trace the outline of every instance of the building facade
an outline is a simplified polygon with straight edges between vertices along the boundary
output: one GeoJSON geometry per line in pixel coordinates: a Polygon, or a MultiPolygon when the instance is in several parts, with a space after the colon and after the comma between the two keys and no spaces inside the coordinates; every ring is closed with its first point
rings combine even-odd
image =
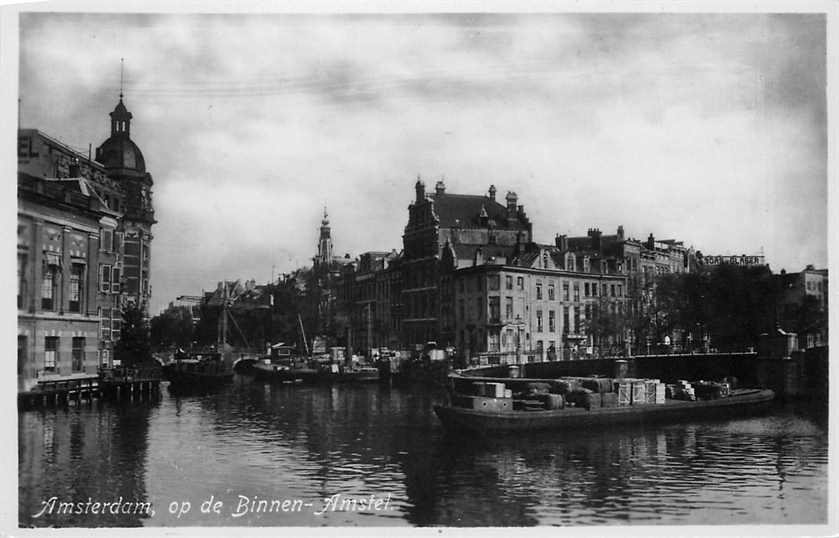
{"type": "Polygon", "coordinates": [[[561,252],[552,246],[532,244],[501,265],[490,261],[454,270],[451,275],[453,304],[452,320],[455,336],[455,346],[467,358],[478,356],[496,356],[506,362],[554,360],[581,358],[603,352],[615,352],[623,344],[625,332],[614,322],[624,315],[627,303],[625,274],[602,272],[600,266],[585,263],[571,252],[561,252]],[[606,330],[605,317],[612,320],[614,326],[606,330]]]}
{"type": "Polygon", "coordinates": [[[805,269],[797,273],[789,273],[783,272],[777,276],[781,290],[778,318],[779,323],[785,330],[798,332],[798,345],[804,348],[818,347],[828,345],[828,305],[829,301],[828,286],[828,269],[817,269],[812,265],[808,265],[805,269]]]}
{"type": "Polygon", "coordinates": [[[409,206],[409,217],[403,236],[403,255],[400,267],[402,272],[400,341],[408,348],[419,349],[431,341],[442,347],[452,345],[455,337],[454,328],[450,323],[452,308],[450,291],[452,282],[449,274],[453,268],[463,267],[489,259],[501,263],[519,246],[531,240],[532,226],[522,206],[517,204],[517,195],[513,192],[507,192],[504,206],[496,200],[496,187],[490,186],[487,195],[468,195],[447,193],[443,180],[436,182],[434,193],[426,193],[425,184],[419,178],[415,185],[415,199],[409,206]],[[447,267],[441,266],[442,253],[447,247],[454,255],[447,267]]]}
{"type": "Polygon", "coordinates": [[[113,367],[113,348],[120,335],[123,308],[130,302],[146,310],[151,290],[148,283],[153,210],[151,204],[151,176],[146,173],[142,155],[128,137],[131,117],[120,100],[112,116],[112,135],[96,152],[100,162],[35,129],[20,129],[18,135],[18,376],[20,390],[27,390],[43,378],[96,374],[98,366],[113,367]],[[115,145],[119,145],[120,157],[113,156],[115,145]]]}

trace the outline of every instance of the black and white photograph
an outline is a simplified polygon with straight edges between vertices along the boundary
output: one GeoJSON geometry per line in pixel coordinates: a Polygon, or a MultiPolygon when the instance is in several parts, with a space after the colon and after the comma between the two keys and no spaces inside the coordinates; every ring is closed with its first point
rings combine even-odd
{"type": "Polygon", "coordinates": [[[166,4],[46,3],[2,7],[4,164],[17,163],[17,183],[7,182],[7,218],[16,198],[17,384],[5,418],[8,495],[1,534],[19,537],[61,532],[127,533],[130,526],[158,535],[246,534],[279,528],[418,527],[449,535],[456,528],[496,527],[569,532],[836,536],[838,529],[830,405],[829,286],[833,126],[836,2],[714,4],[715,12],[693,3],[382,4],[223,4],[180,11],[166,4]]]}

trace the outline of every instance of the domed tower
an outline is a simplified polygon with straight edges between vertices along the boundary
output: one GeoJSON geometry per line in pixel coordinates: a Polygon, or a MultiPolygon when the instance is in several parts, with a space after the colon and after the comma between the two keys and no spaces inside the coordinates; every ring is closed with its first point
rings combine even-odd
{"type": "MultiPolygon", "coordinates": [[[[124,213],[118,232],[122,232],[122,252],[117,253],[121,256],[122,274],[122,297],[125,301],[134,303],[146,311],[151,293],[150,282],[150,248],[153,237],[150,229],[155,222],[152,201],[152,176],[146,172],[145,160],[139,148],[130,138],[132,115],[124,105],[122,91],[115,109],[110,113],[111,135],[96,149],[96,160],[104,166],[110,179],[115,182],[123,193],[124,199],[122,209],[124,213]]],[[[120,246],[115,244],[115,250],[119,250],[120,246]]]]}

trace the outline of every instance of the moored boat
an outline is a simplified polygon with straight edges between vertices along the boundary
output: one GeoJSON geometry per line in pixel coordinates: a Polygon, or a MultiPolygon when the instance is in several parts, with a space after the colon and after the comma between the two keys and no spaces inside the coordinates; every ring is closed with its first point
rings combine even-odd
{"type": "Polygon", "coordinates": [[[569,391],[568,387],[562,388],[563,380],[547,379],[518,379],[487,377],[470,377],[455,373],[450,376],[452,392],[449,405],[435,406],[435,412],[447,430],[452,432],[505,433],[583,428],[620,424],[642,424],[657,421],[674,421],[719,417],[724,418],[757,413],[768,409],[775,393],[767,389],[727,389],[708,399],[696,399],[690,383],[666,386],[670,398],[664,395],[665,385],[653,380],[590,378],[592,390],[580,388],[569,391]],[[651,398],[645,390],[642,385],[653,392],[651,398]],[[515,396],[509,386],[517,387],[515,396]],[[537,387],[537,392],[525,392],[537,387]],[[473,386],[480,390],[468,390],[473,386]]]}
{"type": "Polygon", "coordinates": [[[221,353],[215,352],[197,353],[180,355],[171,362],[162,367],[163,378],[170,382],[170,391],[179,392],[199,391],[215,389],[233,381],[233,371],[224,361],[221,353]]]}

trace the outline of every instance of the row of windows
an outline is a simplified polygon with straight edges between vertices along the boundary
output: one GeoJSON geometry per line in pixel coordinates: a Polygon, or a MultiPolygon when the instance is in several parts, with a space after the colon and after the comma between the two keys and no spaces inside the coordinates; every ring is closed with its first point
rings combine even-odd
{"type": "MultiPolygon", "coordinates": [[[[603,283],[599,286],[593,282],[585,282],[583,288],[585,297],[595,297],[599,295],[604,296],[623,297],[623,284],[603,283]]],[[[487,280],[487,287],[489,291],[496,291],[500,289],[500,275],[488,275],[487,280]]],[[[555,286],[553,282],[547,284],[547,300],[555,300],[555,286]]],[[[570,301],[570,287],[568,282],[562,282],[563,300],[570,301]]],[[[536,280],[536,300],[543,300],[543,282],[536,280]]],[[[505,275],[505,290],[514,290],[513,275],[505,275]]],[[[580,301],[580,282],[573,282],[574,301],[580,301]]],[[[515,289],[524,290],[524,277],[518,276],[515,281],[515,289]]],[[[461,279],[459,285],[461,294],[466,292],[466,279],[461,279]]],[[[481,291],[482,280],[479,276],[475,281],[477,287],[475,291],[481,291]]]]}
{"type": "MultiPolygon", "coordinates": [[[[60,338],[56,336],[48,336],[44,338],[44,353],[42,366],[43,372],[56,372],[60,361],[59,350],[60,338]]],[[[86,344],[86,337],[72,337],[71,348],[71,368],[72,372],[82,372],[84,364],[84,352],[86,344]]],[[[18,373],[21,375],[26,358],[27,350],[27,337],[23,335],[18,335],[18,373]]]]}
{"type": "MultiPolygon", "coordinates": [[[[59,264],[48,261],[44,266],[42,274],[40,291],[41,309],[47,311],[57,311],[59,302],[59,287],[64,276],[59,264]]],[[[67,306],[68,313],[81,313],[84,309],[86,274],[86,263],[71,263],[69,275],[69,294],[67,306]]],[[[106,293],[120,293],[120,267],[102,263],[99,268],[99,291],[106,293]]],[[[26,254],[19,253],[17,259],[17,308],[23,308],[28,289],[26,275],[28,260],[26,254]]]]}

